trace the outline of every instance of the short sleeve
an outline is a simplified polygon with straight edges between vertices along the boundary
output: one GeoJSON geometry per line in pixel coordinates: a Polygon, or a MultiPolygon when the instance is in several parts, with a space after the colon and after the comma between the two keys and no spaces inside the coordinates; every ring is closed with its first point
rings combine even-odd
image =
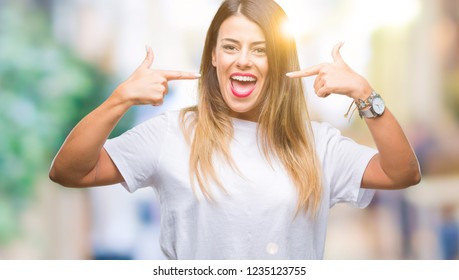
{"type": "Polygon", "coordinates": [[[119,136],[115,138],[107,140],[104,147],[125,180],[122,184],[129,192],[133,192],[140,188],[153,186],[153,180],[159,164],[162,150],[168,134],[168,119],[166,113],[152,118],[138,125],[119,136]]]}
{"type": "Polygon", "coordinates": [[[364,173],[367,166],[372,157],[377,154],[377,150],[359,144],[347,137],[342,136],[339,130],[326,123],[321,123],[315,132],[317,149],[322,162],[323,174],[325,182],[328,186],[330,191],[330,207],[341,202],[349,203],[359,208],[365,208],[371,201],[375,192],[374,190],[361,188],[361,184],[364,173]]]}

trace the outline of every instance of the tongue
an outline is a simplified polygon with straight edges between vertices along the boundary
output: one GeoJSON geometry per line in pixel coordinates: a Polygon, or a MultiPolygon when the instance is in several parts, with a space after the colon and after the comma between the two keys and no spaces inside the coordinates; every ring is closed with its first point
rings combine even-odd
{"type": "Polygon", "coordinates": [[[251,81],[249,82],[245,82],[234,80],[232,80],[232,86],[235,91],[241,94],[247,93],[251,91],[255,86],[256,82],[251,81]]]}

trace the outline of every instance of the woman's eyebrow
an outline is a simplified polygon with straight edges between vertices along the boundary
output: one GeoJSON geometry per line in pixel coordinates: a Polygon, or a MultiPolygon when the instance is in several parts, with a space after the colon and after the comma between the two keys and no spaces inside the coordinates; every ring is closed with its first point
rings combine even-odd
{"type": "MultiPolygon", "coordinates": [[[[236,44],[240,44],[240,42],[238,40],[230,38],[224,38],[220,40],[223,41],[228,41],[236,44]]],[[[251,45],[255,45],[264,44],[267,42],[263,41],[254,41],[256,42],[252,42],[251,45]]]]}

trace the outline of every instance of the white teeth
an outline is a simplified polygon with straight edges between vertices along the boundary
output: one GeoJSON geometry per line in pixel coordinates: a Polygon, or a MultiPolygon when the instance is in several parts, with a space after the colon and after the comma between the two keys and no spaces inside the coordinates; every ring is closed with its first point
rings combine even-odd
{"type": "Polygon", "coordinates": [[[232,76],[231,78],[235,80],[241,81],[244,82],[255,82],[257,79],[253,77],[249,76],[232,76]]]}

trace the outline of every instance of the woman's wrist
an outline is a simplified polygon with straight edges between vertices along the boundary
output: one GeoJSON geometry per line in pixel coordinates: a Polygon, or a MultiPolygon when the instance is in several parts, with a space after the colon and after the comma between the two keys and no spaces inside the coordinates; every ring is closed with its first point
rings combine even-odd
{"type": "Polygon", "coordinates": [[[354,91],[351,97],[352,98],[353,98],[355,102],[359,102],[359,100],[365,100],[370,96],[373,91],[373,88],[365,81],[361,87],[358,90],[354,91]]]}
{"type": "Polygon", "coordinates": [[[109,110],[114,110],[118,112],[123,115],[133,106],[135,105],[133,101],[128,98],[123,94],[122,93],[122,88],[121,84],[117,89],[115,89],[111,96],[104,102],[106,106],[107,106],[109,110]]]}

